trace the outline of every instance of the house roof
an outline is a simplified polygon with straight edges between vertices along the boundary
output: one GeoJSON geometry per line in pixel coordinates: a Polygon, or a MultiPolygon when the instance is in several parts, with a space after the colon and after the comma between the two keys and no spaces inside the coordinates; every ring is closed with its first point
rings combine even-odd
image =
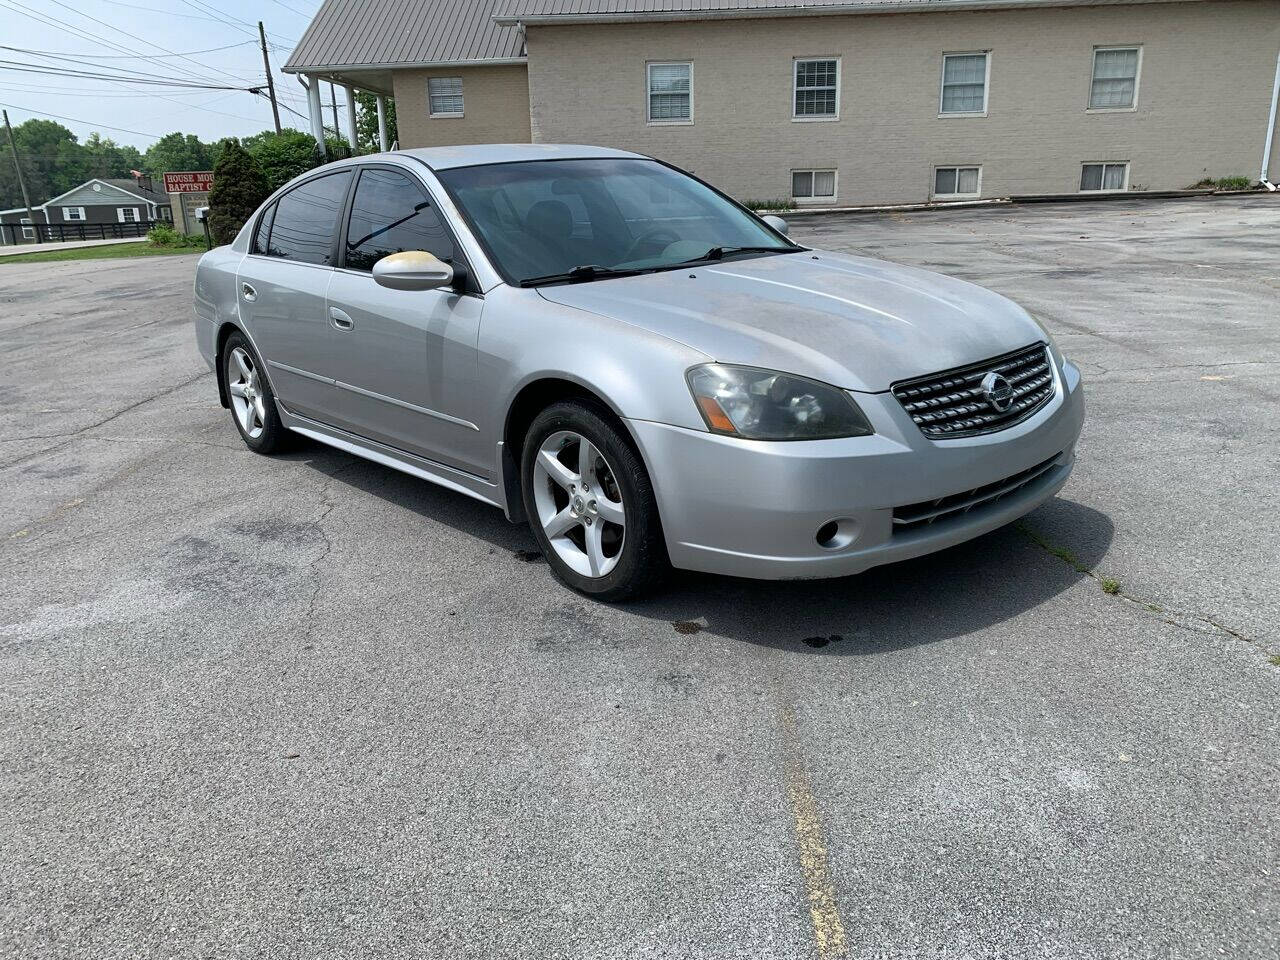
{"type": "Polygon", "coordinates": [[[155,179],[152,180],[153,189],[144,189],[134,180],[130,178],[119,179],[113,178],[107,178],[100,181],[116,188],[157,203],[169,204],[169,195],[162,190],[154,189],[155,179]]]}
{"type": "Polygon", "coordinates": [[[524,63],[523,37],[517,27],[495,24],[492,13],[499,0],[325,0],[282,70],[289,73],[434,65],[458,66],[473,63],[524,63]]]}
{"type": "MultiPolygon", "coordinates": [[[[170,201],[168,194],[161,190],[149,190],[141,188],[134,179],[122,178],[92,178],[70,189],[37,205],[33,205],[33,209],[42,209],[51,205],[58,205],[58,202],[96,184],[102,184],[141,200],[163,205],[168,205],[170,201]]],[[[121,204],[121,199],[117,193],[96,195],[92,198],[87,197],[76,205],[88,206],[105,205],[115,206],[121,204]]],[[[0,211],[0,213],[8,213],[13,211],[0,211]]]]}
{"type": "Polygon", "coordinates": [[[648,20],[687,20],[717,18],[751,18],[781,16],[894,13],[1054,6],[1058,7],[1173,2],[1178,0],[500,0],[494,22],[507,25],[521,24],[532,25],[580,22],[628,22],[648,20]]]}

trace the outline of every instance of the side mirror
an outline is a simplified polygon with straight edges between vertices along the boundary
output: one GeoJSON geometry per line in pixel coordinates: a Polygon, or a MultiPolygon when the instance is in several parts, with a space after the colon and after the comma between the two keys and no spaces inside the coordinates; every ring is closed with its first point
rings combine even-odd
{"type": "Polygon", "coordinates": [[[454,272],[451,266],[425,251],[405,251],[385,256],[375,263],[372,272],[375,282],[390,289],[419,291],[439,288],[453,284],[454,272]]]}
{"type": "Polygon", "coordinates": [[[785,236],[789,234],[789,226],[786,220],[780,217],[773,215],[765,215],[762,218],[768,225],[778,232],[785,236]]]}

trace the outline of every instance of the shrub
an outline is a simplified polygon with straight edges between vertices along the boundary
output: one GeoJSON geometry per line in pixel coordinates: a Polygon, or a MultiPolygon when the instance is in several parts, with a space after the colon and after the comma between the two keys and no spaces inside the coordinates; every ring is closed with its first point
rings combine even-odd
{"type": "Polygon", "coordinates": [[[166,224],[157,224],[148,231],[147,238],[152,246],[169,247],[180,245],[181,235],[172,227],[166,224]]]}
{"type": "Polygon", "coordinates": [[[747,199],[740,201],[743,205],[752,210],[794,210],[798,207],[793,199],[747,199]]]}

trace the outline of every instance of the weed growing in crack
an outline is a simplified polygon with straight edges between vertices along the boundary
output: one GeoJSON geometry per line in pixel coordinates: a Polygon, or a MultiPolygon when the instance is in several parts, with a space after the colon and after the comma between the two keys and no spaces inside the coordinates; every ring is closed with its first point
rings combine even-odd
{"type": "Polygon", "coordinates": [[[1111,578],[1103,577],[1099,581],[1101,587],[1104,592],[1109,595],[1115,595],[1119,593],[1121,589],[1121,585],[1119,581],[1111,578]]]}

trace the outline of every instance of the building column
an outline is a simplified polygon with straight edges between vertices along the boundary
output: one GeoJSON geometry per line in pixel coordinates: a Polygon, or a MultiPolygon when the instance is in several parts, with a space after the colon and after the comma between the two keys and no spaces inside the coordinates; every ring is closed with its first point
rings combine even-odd
{"type": "Polygon", "coordinates": [[[356,88],[346,85],[345,89],[347,98],[347,119],[348,137],[353,157],[359,154],[357,131],[356,107],[355,102],[356,88]]]}
{"type": "Polygon", "coordinates": [[[376,99],[378,126],[379,147],[382,152],[388,151],[387,130],[385,104],[385,99],[383,95],[379,94],[376,99]]]}
{"type": "Polygon", "coordinates": [[[316,141],[321,156],[327,158],[327,151],[325,146],[324,129],[319,87],[319,80],[313,76],[309,76],[306,84],[308,104],[308,111],[312,134],[316,141]]]}

